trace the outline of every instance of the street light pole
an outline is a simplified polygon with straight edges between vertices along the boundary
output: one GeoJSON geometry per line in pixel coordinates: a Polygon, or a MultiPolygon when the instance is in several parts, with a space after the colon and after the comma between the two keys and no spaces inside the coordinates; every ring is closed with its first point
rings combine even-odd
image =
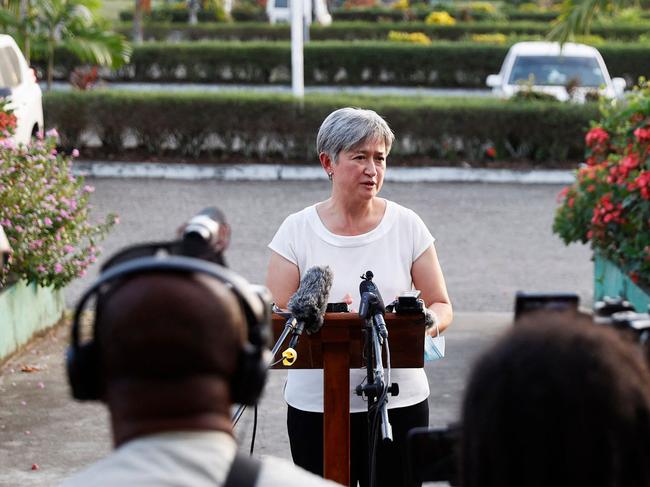
{"type": "Polygon", "coordinates": [[[303,46],[303,41],[304,29],[303,25],[304,19],[303,8],[303,0],[290,0],[291,20],[291,48],[292,70],[292,92],[295,98],[304,98],[304,69],[303,46]]]}

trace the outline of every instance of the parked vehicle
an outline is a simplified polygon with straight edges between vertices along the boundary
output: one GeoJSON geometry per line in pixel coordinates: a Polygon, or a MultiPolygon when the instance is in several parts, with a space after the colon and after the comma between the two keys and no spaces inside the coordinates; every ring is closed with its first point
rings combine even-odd
{"type": "Polygon", "coordinates": [[[545,42],[521,42],[513,45],[507,53],[499,74],[488,75],[486,82],[495,95],[505,98],[510,98],[523,89],[530,89],[551,95],[562,101],[572,100],[584,102],[589,93],[596,93],[609,98],[622,96],[626,83],[623,78],[611,79],[606,66],[600,54],[595,48],[581,44],[565,43],[561,49],[559,43],[545,42]]]}
{"type": "MultiPolygon", "coordinates": [[[[311,24],[312,20],[324,25],[328,25],[332,23],[332,18],[328,10],[326,0],[304,0],[303,7],[304,17],[307,25],[311,24]]],[[[267,15],[271,24],[279,22],[291,22],[290,4],[290,0],[267,0],[266,7],[267,15]]]]}
{"type": "Polygon", "coordinates": [[[22,53],[13,38],[8,35],[0,34],[0,97],[7,97],[9,101],[8,108],[12,108],[17,120],[17,125],[13,139],[16,143],[28,143],[32,137],[43,128],[42,93],[33,70],[29,67],[22,53]]]}

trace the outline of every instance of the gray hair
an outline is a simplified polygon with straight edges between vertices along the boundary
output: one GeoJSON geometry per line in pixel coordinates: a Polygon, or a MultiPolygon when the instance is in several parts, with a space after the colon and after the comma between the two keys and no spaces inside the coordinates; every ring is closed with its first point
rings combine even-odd
{"type": "Polygon", "coordinates": [[[323,122],[319,130],[317,138],[317,154],[327,153],[335,164],[340,151],[345,151],[353,149],[365,141],[378,139],[384,141],[387,154],[390,150],[394,139],[394,134],[384,119],[374,111],[359,108],[345,107],[332,112],[323,122]]]}

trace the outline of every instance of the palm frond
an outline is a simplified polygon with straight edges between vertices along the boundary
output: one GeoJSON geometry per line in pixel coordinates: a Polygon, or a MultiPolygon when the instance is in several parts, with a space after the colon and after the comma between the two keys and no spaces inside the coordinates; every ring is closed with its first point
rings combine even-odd
{"type": "Polygon", "coordinates": [[[20,19],[16,13],[8,9],[0,8],[0,25],[1,25],[7,28],[19,28],[21,23],[20,19]]]}
{"type": "Polygon", "coordinates": [[[599,13],[608,13],[620,9],[629,4],[633,4],[636,0],[565,0],[562,5],[561,12],[557,19],[553,22],[552,27],[547,37],[550,40],[558,41],[562,44],[573,39],[574,35],[584,34],[588,34],[595,16],[599,13]]]}
{"type": "Polygon", "coordinates": [[[83,62],[105,66],[114,68],[118,68],[129,62],[132,50],[130,45],[123,36],[111,33],[99,31],[87,31],[71,37],[65,37],[61,42],[61,46],[69,50],[73,53],[83,62]]]}

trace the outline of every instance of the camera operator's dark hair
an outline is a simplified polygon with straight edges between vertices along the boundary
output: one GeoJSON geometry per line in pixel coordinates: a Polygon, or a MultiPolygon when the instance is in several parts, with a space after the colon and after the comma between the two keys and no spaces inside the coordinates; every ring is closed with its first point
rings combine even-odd
{"type": "Polygon", "coordinates": [[[518,323],[512,330],[477,361],[469,381],[463,404],[463,431],[461,443],[461,484],[465,487],[579,487],[641,487],[650,486],[650,372],[638,348],[622,339],[614,331],[592,324],[590,320],[553,314],[536,313],[518,323]]]}

